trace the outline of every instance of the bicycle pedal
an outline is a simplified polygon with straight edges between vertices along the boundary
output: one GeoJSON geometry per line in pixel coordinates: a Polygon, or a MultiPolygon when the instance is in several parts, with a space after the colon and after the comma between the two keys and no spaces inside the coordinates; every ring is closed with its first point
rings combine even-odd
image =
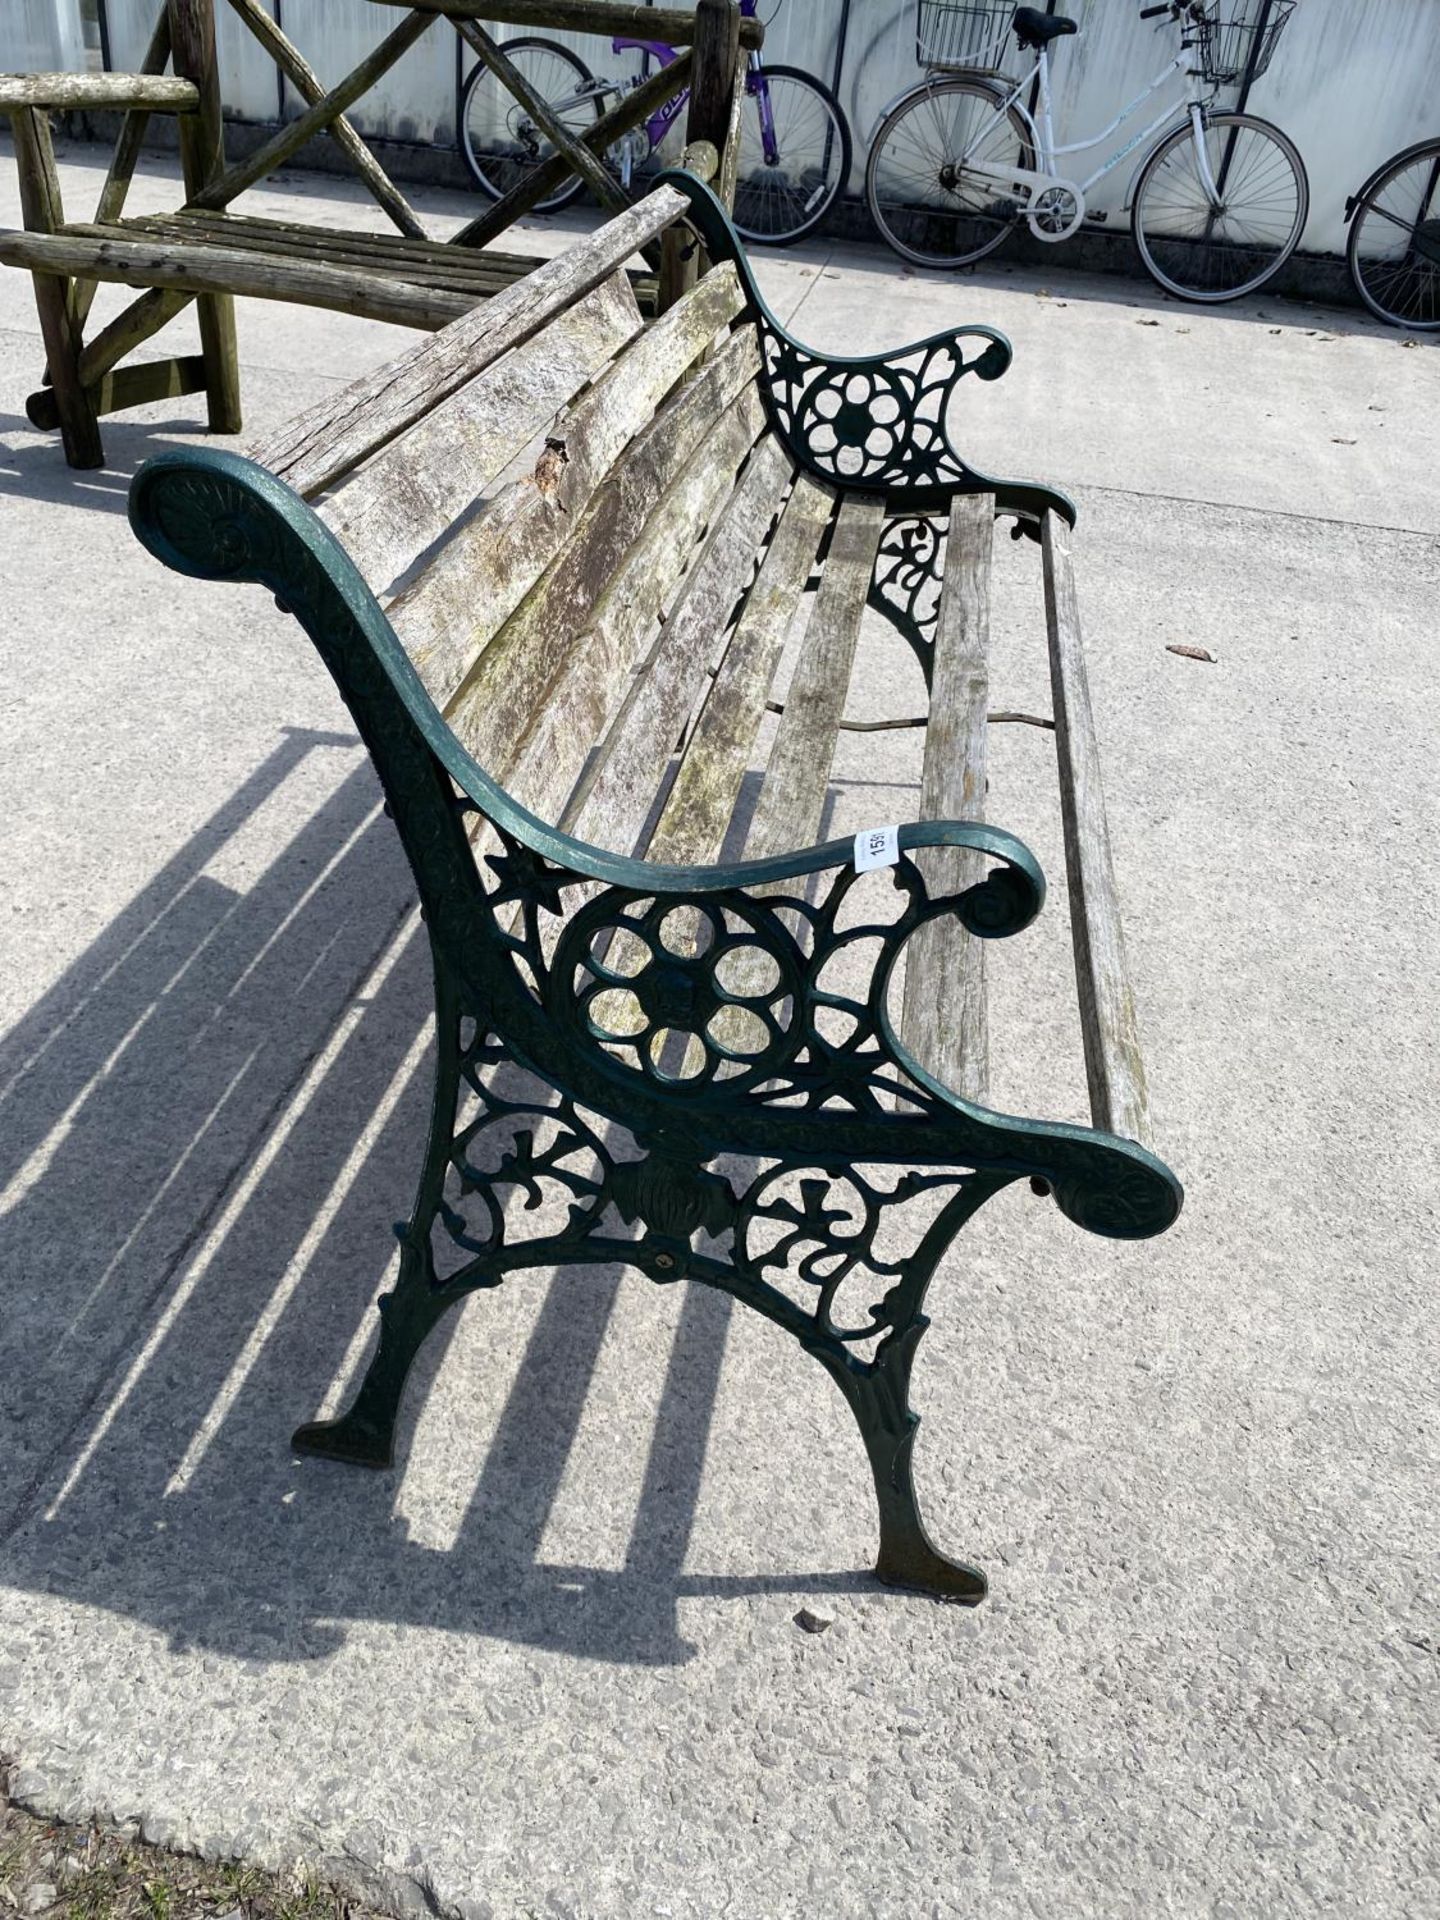
{"type": "Polygon", "coordinates": [[[1108,211],[1097,211],[1091,212],[1087,211],[1083,221],[1086,226],[1101,226],[1108,223],[1108,211]]]}

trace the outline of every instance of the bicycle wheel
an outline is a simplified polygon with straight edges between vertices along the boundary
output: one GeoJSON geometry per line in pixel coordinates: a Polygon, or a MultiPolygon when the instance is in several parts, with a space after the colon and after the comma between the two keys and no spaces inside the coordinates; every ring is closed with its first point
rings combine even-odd
{"type": "Polygon", "coordinates": [[[1143,166],[1134,195],[1131,233],[1146,269],[1160,286],[1176,296],[1203,303],[1221,303],[1255,291],[1271,279],[1297,247],[1308,216],[1309,188],[1303,163],[1292,142],[1277,128],[1246,113],[1207,114],[1204,126],[1205,153],[1221,201],[1217,208],[1204,184],[1192,125],[1188,123],[1160,141],[1143,166]]]}
{"type": "Polygon", "coordinates": [[[804,72],[782,66],[768,66],[750,77],[742,113],[734,224],[746,241],[791,245],[817,228],[848,180],[852,159],[851,136],[842,110],[831,91],[804,72]]]}
{"type": "Polygon", "coordinates": [[[986,175],[983,166],[1031,168],[1034,164],[1028,127],[1016,108],[1005,108],[1005,94],[979,79],[966,77],[930,82],[901,101],[882,123],[868,156],[865,193],[876,228],[896,253],[920,266],[951,268],[976,262],[997,248],[1022,216],[1024,196],[1021,187],[986,175]]]}
{"type": "MultiPolygon", "coordinates": [[[[498,201],[556,153],[555,146],[484,63],[473,71],[463,93],[460,114],[460,147],[472,175],[482,191],[498,201]]],[[[502,49],[537,94],[552,108],[562,125],[577,136],[583,135],[602,116],[600,89],[586,65],[565,46],[540,38],[520,38],[505,43],[502,49]]],[[[548,213],[565,207],[583,191],[583,181],[572,175],[533,207],[535,213],[548,213]]]]}
{"type": "Polygon", "coordinates": [[[1353,206],[1346,258],[1353,283],[1364,303],[1381,319],[1398,326],[1427,331],[1440,330],[1440,142],[1431,142],[1396,156],[1363,190],[1353,206]]]}

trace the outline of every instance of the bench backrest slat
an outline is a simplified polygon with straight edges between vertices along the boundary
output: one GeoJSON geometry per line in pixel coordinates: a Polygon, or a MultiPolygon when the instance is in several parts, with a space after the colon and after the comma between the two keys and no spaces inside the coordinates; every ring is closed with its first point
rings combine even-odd
{"type": "Polygon", "coordinates": [[[875,496],[849,495],[843,497],[816,599],[770,756],[765,781],[746,843],[746,858],[765,858],[808,846],[819,839],[839,725],[843,716],[856,649],[884,523],[884,503],[875,496]]]}
{"type": "Polygon", "coordinates": [[[578,521],[627,445],[652,421],[658,405],[740,311],[742,293],[732,267],[712,273],[633,344],[559,423],[532,473],[506,487],[483,515],[462,527],[388,609],[390,619],[435,700],[443,706],[465,679],[483,649],[525,598],[567,542],[578,521]]]}
{"type": "Polygon", "coordinates": [[[643,323],[628,277],[619,271],[538,334],[508,354],[482,379],[462,385],[352,476],[317,509],[354,558],[372,589],[381,594],[473,506],[485,487],[640,330],[643,323]]]}
{"type": "Polygon", "coordinates": [[[741,390],[653,510],[644,529],[603,584],[578,623],[548,632],[526,627],[526,660],[551,671],[524,674],[532,696],[526,711],[490,694],[502,687],[505,667],[521,664],[514,649],[504,648],[494,677],[489,651],[451,716],[451,724],[473,753],[522,803],[550,821],[561,818],[594,744],[602,738],[626,691],[631,670],[643,658],[706,529],[717,516],[764,424],[763,404],[753,381],[741,390]]]}
{"type": "Polygon", "coordinates": [[[1127,964],[1102,788],[1099,755],[1084,661],[1071,555],[1072,531],[1048,511],[1041,527],[1061,803],[1079,1003],[1093,1125],[1146,1145],[1150,1144],[1146,1083],[1127,964]]]}
{"type": "MultiPolygon", "coordinates": [[[[922,774],[921,818],[978,821],[985,817],[987,719],[989,698],[990,581],[994,530],[994,495],[959,496],[952,504],[931,670],[931,695],[922,774]]],[[[908,943],[901,1039],[922,1066],[968,1100],[984,1105],[988,1087],[988,1048],[984,972],[984,943],[951,918],[920,928],[908,943]]],[[[933,896],[957,893],[983,880],[990,862],[965,849],[940,849],[917,856],[933,896]]]]}
{"type": "Polygon", "coordinates": [[[788,454],[773,434],[763,436],[684,584],[642,673],[637,677],[576,798],[567,809],[561,825],[584,840],[627,853],[633,851],[656,796],[658,770],[665,766],[704,685],[732,612],[754,577],[757,554],[781,508],[795,471],[788,454]]]}
{"type": "Polygon", "coordinates": [[[696,719],[673,784],[646,852],[649,859],[666,864],[705,864],[719,860],[738,803],[783,650],[835,508],[835,496],[803,475],[791,494],[719,668],[696,719]]]}
{"type": "Polygon", "coordinates": [[[254,458],[308,498],[331,486],[459,386],[474,377],[612,275],[684,212],[687,202],[672,188],[662,187],[585,239],[438,333],[298,416],[253,452],[254,458]]]}

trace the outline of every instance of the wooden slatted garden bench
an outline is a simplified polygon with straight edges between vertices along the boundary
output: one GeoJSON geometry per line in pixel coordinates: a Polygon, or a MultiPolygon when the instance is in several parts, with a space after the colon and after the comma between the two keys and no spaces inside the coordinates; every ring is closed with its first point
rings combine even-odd
{"type": "MultiPolygon", "coordinates": [[[[423,329],[439,328],[535,269],[538,259],[489,246],[571,172],[581,174],[602,205],[621,210],[626,197],[602,161],[611,144],[688,86],[687,157],[708,146],[722,189],[733,189],[741,61],[764,35],[758,22],[739,17],[737,0],[699,0],[695,9],[652,9],[610,0],[380,0],[376,18],[391,29],[349,75],[328,90],[260,0],[229,0],[229,5],[307,106],[245,158],[226,165],[213,0],[157,0],[156,27],[137,74],[0,74],[0,109],[13,131],[24,228],[0,231],[0,262],[31,272],[47,358],[45,382],[26,404],[33,425],[60,432],[72,467],[102,465],[101,416],[164,398],[204,392],[212,431],[239,433],[241,414],[234,295],[305,304],[423,329]],[[430,28],[446,19],[554,143],[550,157],[445,242],[432,239],[346,115],[430,28]],[[482,24],[480,17],[579,30],[665,34],[685,49],[671,65],[649,75],[579,137],[551,112],[482,24]],[[231,203],[289,161],[320,133],[328,133],[399,231],[390,236],[237,213],[231,203]],[[48,116],[66,110],[122,112],[122,128],[93,221],[65,218],[48,116]],[[161,214],[124,215],[147,124],[154,114],[177,116],[185,205],[161,214]],[[194,302],[198,305],[201,352],[134,363],[127,358],[194,302]],[[141,296],[87,340],[85,329],[100,282],[141,289],[141,296]]],[[[671,303],[688,279],[681,254],[654,247],[634,272],[636,296],[649,312],[671,303]]]]}
{"type": "Polygon", "coordinates": [[[1182,1192],[1149,1145],[1145,1088],[1115,892],[1072,579],[1070,503],[1047,487],[986,478],[959,456],[947,423],[959,381],[1002,374],[1011,350],[992,330],[969,326],[884,357],[828,359],[794,340],[768,311],[721,205],[680,171],[582,245],[294,423],[249,459],[211,448],[164,454],[136,475],[130,509],[139,538],[171,568],[208,579],[262,581],[311,635],[367,743],[414,871],[435,960],[437,1068],[430,1145],[374,1362],[344,1418],[300,1429],[300,1449],[375,1466],[388,1464],[405,1375],[428,1332],[455,1302],[527,1268],[617,1263],[722,1289],[788,1331],[831,1373],[858,1419],[879,1494],[881,1579],[955,1599],[978,1600],[985,1578],[932,1545],[915,1504],[909,1383],[929,1284],[952,1239],[987,1199],[1027,1179],[1093,1233],[1154,1236],[1176,1219],[1182,1192]],[[1045,579],[1058,770],[1092,1125],[1013,1118],[988,1107],[984,943],[1022,930],[1041,908],[1045,883],[1027,847],[984,817],[991,542],[997,516],[1038,544],[1045,579]],[[930,699],[919,822],[818,844],[851,675],[882,615],[913,647],[930,699]],[[667,315],[646,325],[622,269],[638,245],[685,221],[701,234],[713,266],[667,315]]]}

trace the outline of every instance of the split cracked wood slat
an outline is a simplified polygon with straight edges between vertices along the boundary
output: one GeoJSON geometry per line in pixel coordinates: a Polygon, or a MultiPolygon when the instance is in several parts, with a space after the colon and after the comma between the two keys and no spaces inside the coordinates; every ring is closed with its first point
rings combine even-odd
{"type": "Polygon", "coordinates": [[[631,687],[597,755],[561,821],[565,830],[590,843],[629,854],[634,848],[656,797],[658,771],[667,766],[676,740],[695,705],[733,609],[752,580],[759,551],[780,509],[795,472],[789,454],[777,437],[765,434],[688,575],[650,656],[631,687]]]}
{"type": "Polygon", "coordinates": [[[252,456],[306,497],[328,487],[455,389],[541,329],[549,320],[605,280],[683,211],[687,202],[672,189],[664,187],[455,324],[304,412],[269,440],[254,448],[252,456]]]}
{"type": "Polygon", "coordinates": [[[745,850],[747,859],[764,858],[801,850],[817,842],[839,728],[884,521],[883,501],[873,496],[845,495],[842,500],[816,600],[787,696],[745,850]]]}
{"type": "MultiPolygon", "coordinates": [[[[421,240],[427,236],[418,216],[343,112],[329,127],[330,134],[366,186],[402,234],[421,240]]],[[[326,87],[312,67],[258,0],[229,0],[229,4],[307,103],[312,106],[324,97],[326,87]]]]}
{"type": "MultiPolygon", "coordinates": [[[[925,739],[920,816],[924,820],[984,820],[989,683],[990,583],[994,528],[994,496],[980,494],[957,497],[952,506],[933,656],[929,719],[925,739]]],[[[901,1040],[922,1066],[964,1099],[983,1105],[988,1088],[988,1040],[984,971],[984,942],[948,918],[918,929],[907,945],[901,1040]]],[[[991,864],[984,856],[964,849],[942,849],[917,854],[932,897],[957,893],[983,880],[991,864]]]]}
{"type": "Polygon", "coordinates": [[[72,224],[56,235],[0,230],[0,261],[43,273],[73,275],[142,288],[163,288],[220,297],[231,294],[318,306],[427,330],[443,327],[469,313],[480,296],[441,291],[354,269],[252,253],[200,240],[189,244],[162,238],[150,241],[114,238],[104,229],[91,230],[72,224]]]}
{"type": "Polygon", "coordinates": [[[1148,1146],[1150,1142],[1145,1073],[1139,1045],[1134,999],[1128,972],[1073,576],[1070,529],[1049,511],[1042,522],[1045,592],[1072,936],[1093,1125],[1148,1146]]]}
{"type": "Polygon", "coordinates": [[[476,502],[482,490],[642,328],[643,320],[627,277],[618,272],[491,370],[487,378],[463,386],[387,447],[318,507],[319,515],[345,544],[374,591],[382,592],[476,502]]]}
{"type": "Polygon", "coordinates": [[[644,333],[558,425],[534,471],[506,488],[483,514],[458,531],[426,569],[388,608],[389,617],[434,700],[443,707],[465,679],[479,654],[544,573],[623,450],[650,421],[663,398],[736,315],[743,300],[733,267],[715,274],[644,333]]]}
{"type": "MultiPolygon", "coordinates": [[[[752,389],[747,405],[755,420],[748,437],[735,454],[732,473],[758,433],[764,414],[754,387],[760,370],[758,339],[752,326],[734,335],[703,373],[674,396],[625,452],[549,570],[484,651],[448,714],[453,729],[476,758],[499,780],[561,671],[572,672],[578,660],[577,637],[594,630],[602,600],[677,478],[744,389],[752,389]]],[[[598,724],[585,736],[584,749],[598,733],[598,724]]],[[[718,446],[717,464],[723,463],[725,448],[718,446]]]]}
{"type": "MultiPolygon", "coordinates": [[[[644,532],[598,599],[588,624],[577,633],[545,698],[535,708],[517,748],[500,745],[504,782],[525,806],[548,820],[561,820],[582,797],[577,790],[592,749],[603,739],[630,686],[630,680],[687,569],[699,567],[703,541],[734,491],[736,472],[765,426],[764,406],[754,385],[745,389],[651,514],[644,532]]],[[[667,763],[673,739],[659,749],[659,766],[667,763]]]]}
{"type": "Polygon", "coordinates": [[[787,635],[835,508],[835,495],[807,477],[800,478],[787,503],[715,679],[697,719],[647,851],[647,858],[666,864],[706,864],[718,859],[739,797],[787,635]]]}

